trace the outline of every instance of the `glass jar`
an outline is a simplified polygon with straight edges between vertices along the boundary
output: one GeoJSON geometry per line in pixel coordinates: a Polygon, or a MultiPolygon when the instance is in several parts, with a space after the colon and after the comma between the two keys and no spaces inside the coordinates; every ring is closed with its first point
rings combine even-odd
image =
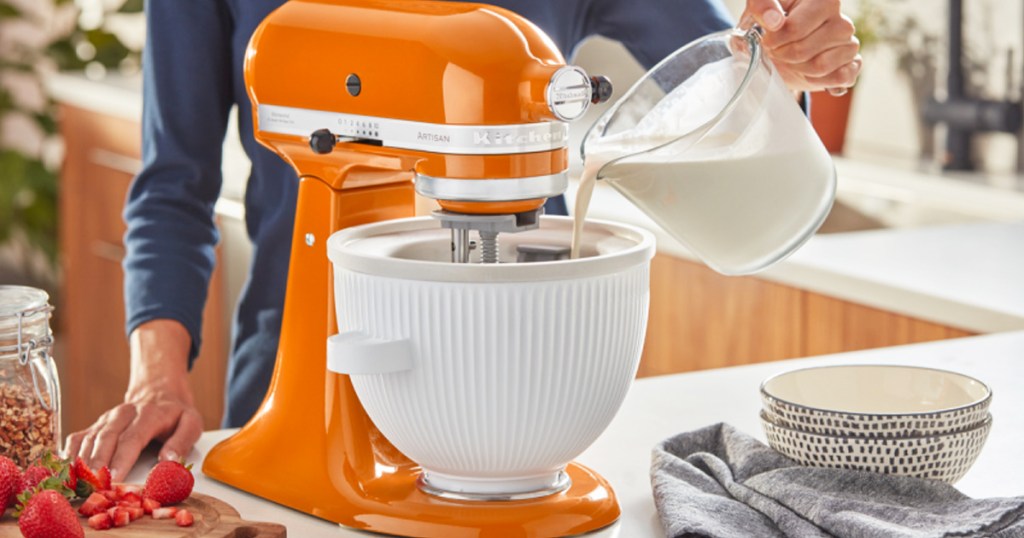
{"type": "Polygon", "coordinates": [[[42,290],[20,286],[0,286],[0,453],[11,459],[23,469],[48,451],[57,454],[61,437],[60,424],[60,387],[55,363],[52,355],[53,339],[49,322],[53,308],[48,303],[48,294],[42,290]]]}

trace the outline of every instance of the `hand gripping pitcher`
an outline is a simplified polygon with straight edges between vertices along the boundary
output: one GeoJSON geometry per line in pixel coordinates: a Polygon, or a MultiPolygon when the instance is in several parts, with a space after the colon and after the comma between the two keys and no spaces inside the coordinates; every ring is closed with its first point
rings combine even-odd
{"type": "Polygon", "coordinates": [[[584,173],[577,202],[577,226],[583,218],[595,178],[609,183],[712,268],[724,274],[737,275],[757,272],[785,258],[811,237],[826,217],[834,199],[836,178],[831,158],[762,49],[759,28],[748,30],[730,30],[712,34],[681,48],[654,67],[594,124],[583,142],[584,173]]]}

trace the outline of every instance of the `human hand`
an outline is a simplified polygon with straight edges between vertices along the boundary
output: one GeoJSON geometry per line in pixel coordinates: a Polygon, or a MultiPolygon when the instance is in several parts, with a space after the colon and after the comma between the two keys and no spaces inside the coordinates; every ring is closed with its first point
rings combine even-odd
{"type": "Polygon", "coordinates": [[[155,320],[139,326],[131,335],[131,375],[124,402],[103,414],[92,426],[68,436],[65,453],[69,457],[80,456],[92,468],[108,465],[114,482],[123,481],[147,445],[154,440],[163,443],[158,456],[162,460],[176,460],[188,454],[203,431],[202,417],[194,405],[191,390],[187,382],[187,356],[191,343],[187,330],[179,322],[168,320],[155,320]]]}
{"type": "Polygon", "coordinates": [[[789,88],[795,91],[814,91],[827,90],[839,96],[855,83],[862,66],[862,59],[859,53],[859,44],[852,21],[840,12],[840,0],[780,0],[748,0],[741,20],[741,26],[756,21],[765,31],[762,42],[766,53],[789,88]]]}

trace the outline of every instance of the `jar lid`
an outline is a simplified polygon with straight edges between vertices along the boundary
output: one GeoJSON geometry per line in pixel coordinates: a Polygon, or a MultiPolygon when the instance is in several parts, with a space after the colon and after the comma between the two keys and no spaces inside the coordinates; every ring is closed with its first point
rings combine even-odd
{"type": "Polygon", "coordinates": [[[543,216],[539,228],[523,232],[498,234],[500,264],[451,263],[451,231],[442,228],[437,220],[427,217],[391,220],[349,228],[334,233],[327,242],[328,256],[335,267],[377,276],[420,281],[461,282],[525,282],[592,277],[617,273],[647,262],[653,257],[655,249],[654,236],[649,231],[629,225],[589,219],[585,223],[580,258],[520,263],[516,263],[518,253],[525,246],[530,251],[551,247],[568,247],[571,242],[573,219],[559,216],[543,216]]]}
{"type": "Polygon", "coordinates": [[[51,309],[48,304],[49,296],[45,291],[33,287],[4,285],[0,289],[0,355],[16,350],[19,339],[19,327],[21,331],[20,339],[29,339],[43,337],[49,334],[49,322],[51,309]],[[18,313],[23,314],[19,322],[18,313]]]}

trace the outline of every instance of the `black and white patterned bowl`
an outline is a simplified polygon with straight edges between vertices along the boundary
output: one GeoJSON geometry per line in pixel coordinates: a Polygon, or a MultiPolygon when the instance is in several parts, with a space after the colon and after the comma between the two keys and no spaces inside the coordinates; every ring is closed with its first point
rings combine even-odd
{"type": "Polygon", "coordinates": [[[774,423],[787,428],[825,435],[856,437],[918,437],[961,431],[976,427],[985,420],[992,397],[991,389],[979,380],[959,373],[929,368],[887,365],[837,365],[800,369],[781,373],[764,380],[760,390],[764,410],[774,423]]]}
{"type": "Polygon", "coordinates": [[[919,437],[883,437],[875,438],[834,436],[817,434],[786,428],[774,423],[762,412],[761,419],[770,447],[803,465],[821,467],[858,470],[931,479],[954,483],[964,475],[975,461],[985,442],[991,427],[992,420],[990,414],[978,425],[969,429],[943,435],[934,435],[919,437]]]}

